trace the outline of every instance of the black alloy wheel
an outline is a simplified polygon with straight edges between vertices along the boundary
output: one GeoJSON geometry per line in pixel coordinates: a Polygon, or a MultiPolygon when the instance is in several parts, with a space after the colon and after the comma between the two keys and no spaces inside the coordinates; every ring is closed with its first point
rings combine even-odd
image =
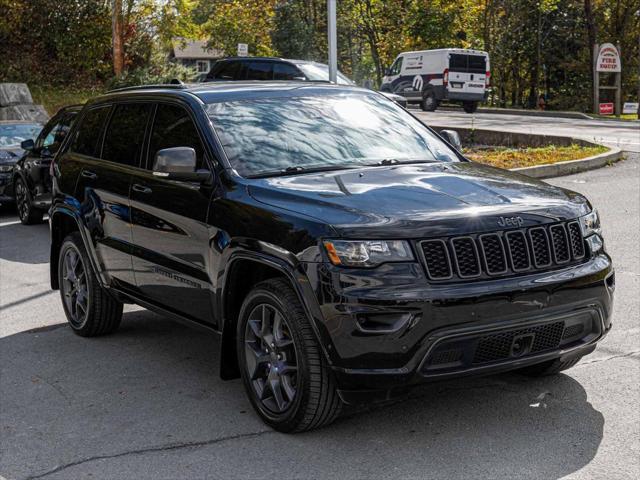
{"type": "Polygon", "coordinates": [[[266,424],[281,432],[300,432],[328,425],[338,417],[342,409],[342,402],[337,392],[337,385],[333,372],[325,359],[310,321],[296,292],[286,279],[274,278],[257,283],[245,298],[239,313],[236,329],[236,350],[243,383],[250,401],[256,412],[266,424]]]}
{"type": "Polygon", "coordinates": [[[14,188],[16,200],[16,206],[19,218],[22,224],[27,225],[43,222],[42,221],[43,212],[40,210],[33,207],[31,201],[31,197],[23,180],[18,177],[15,181],[15,186],[14,188]]]}
{"type": "Polygon", "coordinates": [[[258,399],[267,410],[276,414],[282,414],[290,407],[296,396],[297,372],[298,366],[296,349],[283,313],[272,305],[264,303],[255,306],[249,315],[245,328],[245,365],[248,377],[258,399]]]}
{"type": "Polygon", "coordinates": [[[78,329],[83,327],[87,319],[89,308],[89,297],[86,268],[84,262],[80,253],[75,246],[69,246],[64,253],[62,259],[62,281],[60,285],[62,295],[69,321],[73,327],[78,329]]]}

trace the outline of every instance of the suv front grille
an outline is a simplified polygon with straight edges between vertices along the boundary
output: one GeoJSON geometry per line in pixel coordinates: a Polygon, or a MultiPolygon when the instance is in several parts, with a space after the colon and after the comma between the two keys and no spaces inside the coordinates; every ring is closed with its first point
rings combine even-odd
{"type": "Polygon", "coordinates": [[[586,258],[586,250],[579,224],[575,221],[522,229],[449,238],[428,239],[418,243],[429,279],[433,281],[452,281],[479,278],[491,278],[549,270],[580,262],[586,258]]]}

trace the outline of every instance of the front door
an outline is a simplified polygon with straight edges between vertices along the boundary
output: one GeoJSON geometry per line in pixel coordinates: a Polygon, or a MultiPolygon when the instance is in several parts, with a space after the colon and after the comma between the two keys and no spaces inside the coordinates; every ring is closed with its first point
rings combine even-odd
{"type": "Polygon", "coordinates": [[[196,151],[199,169],[210,169],[199,133],[187,109],[178,104],[160,104],[157,107],[151,131],[145,171],[134,177],[131,189],[131,218],[134,247],[133,256],[135,275],[138,291],[147,299],[154,303],[201,322],[212,322],[212,287],[207,268],[211,233],[206,221],[213,190],[212,186],[198,183],[171,180],[153,175],[152,171],[155,154],[162,149],[176,147],[191,147],[196,151]]]}

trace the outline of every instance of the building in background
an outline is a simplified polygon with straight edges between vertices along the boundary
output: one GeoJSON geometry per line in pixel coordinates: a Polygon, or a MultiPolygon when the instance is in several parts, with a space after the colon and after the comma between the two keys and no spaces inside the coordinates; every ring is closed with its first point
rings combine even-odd
{"type": "Polygon", "coordinates": [[[179,63],[186,67],[197,69],[198,74],[206,74],[216,60],[224,56],[224,52],[207,46],[207,42],[202,40],[192,40],[176,39],[173,43],[172,49],[169,55],[169,59],[179,63]]]}

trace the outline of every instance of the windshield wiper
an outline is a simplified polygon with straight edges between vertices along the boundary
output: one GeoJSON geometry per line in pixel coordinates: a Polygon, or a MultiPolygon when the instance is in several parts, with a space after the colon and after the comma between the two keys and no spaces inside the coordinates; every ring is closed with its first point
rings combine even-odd
{"type": "Polygon", "coordinates": [[[386,158],[377,162],[369,164],[366,164],[366,166],[385,166],[405,164],[430,163],[435,163],[439,161],[431,159],[406,159],[390,158],[386,158]]]}
{"type": "Polygon", "coordinates": [[[248,176],[247,178],[260,178],[284,176],[307,173],[314,173],[327,171],[344,170],[357,168],[356,166],[346,165],[325,165],[321,166],[311,166],[307,167],[301,166],[292,166],[280,170],[270,171],[248,176]]]}

